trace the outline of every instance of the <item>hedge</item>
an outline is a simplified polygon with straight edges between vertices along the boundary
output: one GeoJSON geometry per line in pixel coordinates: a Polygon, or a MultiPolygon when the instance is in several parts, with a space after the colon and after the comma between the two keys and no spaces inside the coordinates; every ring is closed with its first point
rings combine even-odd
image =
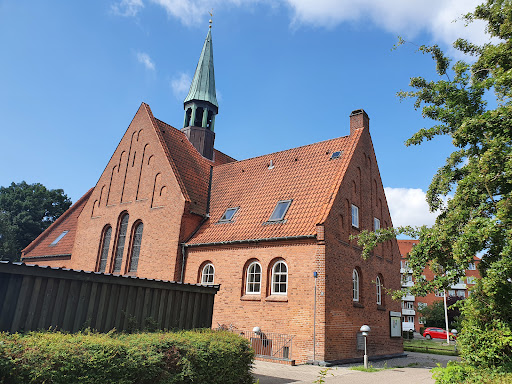
{"type": "Polygon", "coordinates": [[[229,332],[206,330],[195,331],[118,334],[113,332],[106,334],[86,332],[67,334],[59,332],[32,332],[25,334],[14,334],[0,333],[0,383],[5,384],[29,383],[62,384],[74,383],[129,384],[133,383],[142,384],[190,384],[194,383],[229,384],[241,384],[252,383],[251,369],[254,357],[254,353],[247,340],[229,332]]]}

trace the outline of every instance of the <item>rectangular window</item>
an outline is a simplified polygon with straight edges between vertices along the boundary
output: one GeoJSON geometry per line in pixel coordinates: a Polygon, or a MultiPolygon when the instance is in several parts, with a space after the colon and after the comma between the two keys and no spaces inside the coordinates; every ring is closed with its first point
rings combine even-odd
{"type": "Polygon", "coordinates": [[[418,310],[422,310],[423,309],[427,306],[427,303],[419,302],[417,303],[418,309],[418,310]]]}
{"type": "Polygon", "coordinates": [[[424,317],[419,317],[419,321],[418,319],[419,324],[425,324],[426,322],[426,318],[424,317]]]}
{"type": "Polygon", "coordinates": [[[413,310],[414,308],[414,302],[407,301],[403,301],[402,304],[402,308],[404,309],[408,309],[413,310]]]}
{"type": "Polygon", "coordinates": [[[292,201],[293,200],[283,200],[278,202],[271,216],[268,221],[279,221],[283,220],[286,213],[292,201]]]}
{"type": "Polygon", "coordinates": [[[456,290],[448,290],[448,296],[456,296],[455,291],[456,290]]]}
{"type": "Polygon", "coordinates": [[[374,231],[376,231],[380,230],[381,226],[380,225],[380,220],[378,218],[374,218],[374,231]]]}
{"type": "Polygon", "coordinates": [[[444,291],[436,291],[435,294],[436,297],[444,297],[444,291]]]}
{"type": "Polygon", "coordinates": [[[467,277],[467,284],[476,284],[476,278],[474,276],[471,276],[467,277]]]}
{"type": "Polygon", "coordinates": [[[60,240],[70,231],[67,230],[65,231],[64,231],[48,246],[53,246],[57,245],[60,240]]]}
{"type": "Polygon", "coordinates": [[[476,267],[474,263],[469,263],[468,268],[468,270],[476,270],[476,267]]]}
{"type": "Polygon", "coordinates": [[[235,214],[238,210],[239,208],[237,207],[235,208],[227,208],[223,215],[220,219],[219,222],[231,222],[235,214]]]}
{"type": "Polygon", "coordinates": [[[352,204],[352,226],[358,228],[359,228],[359,208],[356,206],[352,204]]]}
{"type": "Polygon", "coordinates": [[[463,298],[465,298],[465,290],[458,290],[457,292],[457,296],[463,298]]]}

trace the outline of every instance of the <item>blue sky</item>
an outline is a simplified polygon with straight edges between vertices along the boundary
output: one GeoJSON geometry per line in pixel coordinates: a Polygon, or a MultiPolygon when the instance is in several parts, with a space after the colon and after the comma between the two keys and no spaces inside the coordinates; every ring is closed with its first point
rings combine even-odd
{"type": "Polygon", "coordinates": [[[239,160],[345,135],[349,132],[349,113],[363,107],[370,117],[370,128],[379,166],[395,225],[431,223],[433,216],[427,212],[424,194],[432,176],[451,150],[449,140],[437,139],[419,147],[404,147],[404,141],[419,129],[431,125],[412,106],[412,101],[400,102],[395,92],[407,88],[410,77],[420,75],[435,79],[431,59],[416,52],[414,44],[407,44],[396,51],[391,50],[399,35],[416,44],[437,44],[450,51],[450,43],[460,35],[479,43],[487,40],[479,23],[466,28],[463,22],[451,22],[463,13],[471,11],[478,2],[472,0],[432,1],[378,0],[149,0],[30,1],[0,0],[0,38],[1,44],[0,77],[1,187],[24,180],[30,183],[39,182],[50,188],[62,188],[74,202],[95,184],[141,103],[148,103],[156,117],[180,129],[183,121],[183,100],[187,93],[208,28],[209,10],[214,12],[212,35],[219,113],[216,120],[216,147],[239,160]]]}

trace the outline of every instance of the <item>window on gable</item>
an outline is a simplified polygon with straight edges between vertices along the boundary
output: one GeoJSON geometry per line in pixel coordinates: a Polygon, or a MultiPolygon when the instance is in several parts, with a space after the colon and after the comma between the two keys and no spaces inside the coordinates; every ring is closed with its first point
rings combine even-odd
{"type": "Polygon", "coordinates": [[[240,208],[238,207],[234,208],[230,208],[226,209],[226,210],[220,219],[219,222],[228,222],[232,221],[234,216],[238,210],[240,208]]]}
{"type": "Polygon", "coordinates": [[[278,202],[271,216],[268,221],[279,221],[283,220],[284,217],[292,201],[293,200],[283,200],[278,202]]]}
{"type": "Polygon", "coordinates": [[[113,271],[114,273],[118,273],[121,271],[122,259],[124,251],[124,248],[129,218],[129,214],[125,213],[120,221],[120,224],[118,232],[117,244],[114,262],[113,271]]]}
{"type": "Polygon", "coordinates": [[[359,228],[359,208],[356,206],[352,204],[352,210],[351,208],[352,214],[352,226],[358,228],[359,228]]]}
{"type": "Polygon", "coordinates": [[[352,282],[353,280],[353,301],[355,302],[359,302],[359,274],[357,270],[355,268],[353,271],[352,282]]]}
{"type": "Polygon", "coordinates": [[[206,285],[212,285],[214,284],[214,280],[215,270],[213,264],[209,263],[203,267],[202,271],[201,280],[201,284],[206,285]]]}
{"type": "Polygon", "coordinates": [[[377,300],[376,301],[377,305],[381,305],[382,303],[382,285],[381,280],[379,276],[377,276],[376,281],[376,296],[377,300]]]}
{"type": "Polygon", "coordinates": [[[64,231],[48,246],[56,246],[59,242],[69,231],[67,230],[65,231],[64,231]]]}
{"type": "Polygon", "coordinates": [[[261,294],[261,265],[257,262],[252,262],[247,269],[246,286],[246,294],[261,294]]]}
{"type": "Polygon", "coordinates": [[[374,231],[376,231],[380,230],[381,226],[380,225],[380,220],[378,218],[374,218],[374,231]]]}
{"type": "Polygon", "coordinates": [[[137,270],[140,252],[142,238],[143,230],[143,223],[139,222],[135,228],[133,232],[132,246],[131,251],[130,262],[128,272],[136,272],[137,270]]]}
{"type": "Polygon", "coordinates": [[[102,234],[102,238],[100,242],[100,257],[98,269],[98,272],[104,273],[105,272],[108,256],[109,249],[112,230],[112,228],[109,224],[103,231],[102,234]]]}
{"type": "Polygon", "coordinates": [[[469,263],[468,266],[468,270],[476,270],[476,268],[475,263],[469,263]]]}
{"type": "Polygon", "coordinates": [[[287,295],[287,278],[288,272],[286,263],[283,261],[279,261],[274,264],[272,271],[272,279],[271,294],[287,295]]]}

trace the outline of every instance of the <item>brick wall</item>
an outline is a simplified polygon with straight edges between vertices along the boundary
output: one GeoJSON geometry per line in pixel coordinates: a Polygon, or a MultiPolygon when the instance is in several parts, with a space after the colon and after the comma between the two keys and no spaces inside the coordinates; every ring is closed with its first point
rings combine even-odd
{"type": "Polygon", "coordinates": [[[378,218],[383,228],[392,225],[382,184],[370,136],[366,125],[353,157],[325,225],[326,261],[326,345],[325,356],[326,360],[335,360],[363,356],[363,351],[357,351],[356,335],[361,325],[368,324],[371,330],[368,340],[369,354],[380,355],[399,353],[403,351],[401,338],[390,338],[390,324],[389,311],[401,312],[400,302],[393,301],[390,295],[385,294],[387,289],[395,290],[400,289],[400,254],[395,240],[378,246],[367,261],[361,258],[361,250],[357,245],[356,240],[350,240],[350,235],[358,235],[362,229],[374,230],[374,218],[378,218]],[[356,267],[359,271],[360,279],[360,301],[354,304],[352,292],[352,272],[356,267]],[[376,296],[376,279],[378,274],[381,278],[384,286],[382,290],[382,305],[378,306],[376,296]],[[352,203],[359,208],[359,228],[353,227],[351,209],[352,203]]]}
{"type": "MultiPolygon", "coordinates": [[[[220,284],[220,289],[216,297],[212,325],[216,328],[218,324],[231,325],[242,331],[253,329],[256,325],[264,332],[294,335],[291,358],[301,363],[313,358],[313,332],[314,280],[315,260],[319,247],[314,240],[263,242],[256,244],[240,244],[233,246],[192,247],[188,249],[185,279],[186,283],[199,283],[202,268],[207,260],[215,266],[215,284],[220,284]],[[272,264],[277,260],[284,260],[288,267],[288,295],[270,295],[270,280],[272,264]],[[245,295],[245,281],[246,269],[251,261],[258,261],[262,268],[262,287],[260,295],[245,295]]],[[[317,316],[317,324],[321,322],[322,316],[317,316]]],[[[323,338],[317,329],[317,339],[323,338]]],[[[322,311],[318,305],[318,315],[322,311]]]]}

